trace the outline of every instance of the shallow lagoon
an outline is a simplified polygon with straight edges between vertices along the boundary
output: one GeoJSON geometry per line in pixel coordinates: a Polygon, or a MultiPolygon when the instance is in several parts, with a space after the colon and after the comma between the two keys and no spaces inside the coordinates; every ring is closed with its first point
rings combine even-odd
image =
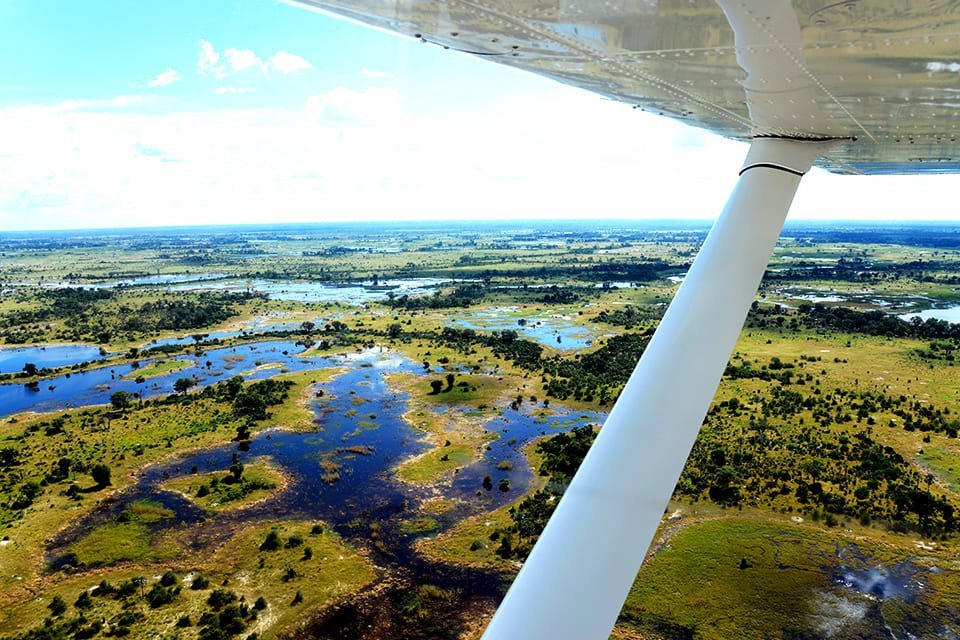
{"type": "MultiPolygon", "coordinates": [[[[209,350],[198,356],[194,353],[178,355],[171,359],[191,362],[191,367],[149,379],[141,383],[123,378],[136,371],[132,362],[80,372],[72,372],[42,381],[35,390],[21,384],[0,384],[0,417],[24,411],[52,411],[87,405],[107,404],[112,393],[122,390],[145,398],[174,393],[173,385],[178,378],[195,376],[198,388],[235,375],[243,375],[248,381],[270,377],[281,371],[297,371],[328,366],[336,359],[316,357],[300,357],[305,348],[291,340],[259,342],[209,350]],[[280,365],[272,368],[264,365],[280,365]]],[[[139,361],[141,366],[153,361],[172,358],[153,358],[139,361]]]]}
{"type": "Polygon", "coordinates": [[[363,353],[316,362],[313,367],[348,366],[348,371],[317,387],[325,392],[313,402],[317,432],[293,432],[271,428],[257,434],[246,446],[232,443],[205,450],[184,453],[173,460],[143,469],[135,485],[119,493],[111,502],[62,533],[50,547],[52,565],[71,564],[67,549],[95,526],[116,517],[134,501],[152,499],[175,511],[174,519],[156,524],[155,529],[180,528],[197,544],[207,544],[232,529],[229,524],[274,518],[320,519],[334,525],[342,535],[364,538],[366,528],[356,529],[358,519],[381,522],[392,553],[405,563],[412,562],[413,553],[408,546],[414,536],[398,532],[396,518],[413,514],[422,499],[440,496],[457,501],[457,507],[438,518],[441,531],[468,515],[505,505],[527,490],[533,476],[521,449],[534,438],[602,420],[605,414],[594,412],[573,412],[559,406],[546,415],[536,415],[536,409],[491,411],[484,428],[500,436],[486,446],[481,458],[437,486],[410,485],[398,481],[392,471],[400,462],[424,450],[423,434],[402,419],[408,408],[406,395],[390,389],[385,375],[400,371],[424,376],[421,365],[392,353],[369,350],[363,353]],[[179,494],[160,488],[170,478],[227,469],[235,458],[243,462],[264,456],[271,458],[290,478],[290,484],[275,496],[244,509],[214,513],[205,512],[179,494]],[[339,464],[339,481],[324,482],[322,462],[339,464]],[[483,489],[483,477],[490,475],[494,489],[483,489]],[[509,481],[509,491],[496,488],[502,478],[509,481]],[[503,459],[511,462],[511,470],[496,468],[503,459]]]}
{"type": "Polygon", "coordinates": [[[920,318],[921,320],[934,319],[942,320],[953,323],[960,323],[960,305],[941,308],[932,308],[913,313],[903,315],[902,318],[906,320],[910,320],[914,318],[920,318]]]}
{"type": "Polygon", "coordinates": [[[276,300],[307,302],[340,302],[353,305],[359,305],[371,301],[385,300],[392,294],[398,297],[403,295],[416,296],[432,295],[440,286],[452,282],[448,280],[429,278],[416,279],[371,281],[353,284],[342,284],[313,282],[229,279],[172,286],[171,289],[202,291],[213,290],[239,293],[251,291],[263,293],[276,300]]]}
{"type": "Polygon", "coordinates": [[[577,350],[589,347],[595,337],[588,328],[577,324],[571,316],[549,312],[524,312],[518,307],[489,307],[483,310],[476,311],[462,317],[454,318],[453,323],[461,327],[483,331],[498,331],[509,330],[516,331],[520,336],[550,347],[567,350],[577,350]]]}
{"type": "Polygon", "coordinates": [[[50,345],[7,347],[0,347],[0,373],[13,373],[21,371],[26,363],[34,364],[39,368],[51,368],[76,364],[96,360],[102,358],[99,347],[93,345],[79,344],[56,344],[50,345]]]}

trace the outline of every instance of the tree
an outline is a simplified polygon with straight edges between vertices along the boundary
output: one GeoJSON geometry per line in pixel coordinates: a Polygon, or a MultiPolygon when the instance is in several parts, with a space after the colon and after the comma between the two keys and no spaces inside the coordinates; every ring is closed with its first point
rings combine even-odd
{"type": "Polygon", "coordinates": [[[92,466],[90,470],[90,475],[98,487],[105,487],[111,485],[111,471],[110,467],[103,463],[99,463],[92,466]]]}
{"type": "Polygon", "coordinates": [[[393,339],[399,338],[402,333],[402,325],[399,323],[393,323],[388,326],[387,332],[389,337],[393,339]]]}
{"type": "Polygon", "coordinates": [[[72,460],[68,457],[61,457],[57,464],[57,468],[56,472],[58,478],[65,478],[69,475],[70,469],[72,465],[72,460]]]}
{"type": "Polygon", "coordinates": [[[191,378],[180,378],[175,381],[174,386],[174,391],[178,393],[185,393],[189,389],[196,385],[196,381],[191,378]]]}
{"type": "Polygon", "coordinates": [[[63,599],[59,595],[55,595],[51,601],[48,606],[53,616],[60,616],[67,610],[67,606],[63,599]]]}
{"type": "Polygon", "coordinates": [[[440,393],[443,387],[443,382],[439,380],[431,380],[430,385],[432,390],[430,395],[435,395],[440,393]]]}
{"type": "Polygon", "coordinates": [[[113,393],[110,397],[110,401],[113,408],[117,410],[123,410],[128,408],[132,405],[131,396],[128,392],[120,390],[113,393]]]}
{"type": "Polygon", "coordinates": [[[240,462],[235,462],[229,469],[232,475],[234,482],[240,482],[244,469],[244,465],[240,462]]]}
{"type": "Polygon", "coordinates": [[[445,377],[446,383],[447,385],[446,390],[448,391],[452,390],[455,381],[455,377],[453,373],[447,373],[445,377]]]}
{"type": "Polygon", "coordinates": [[[234,376],[217,386],[218,390],[222,389],[228,399],[233,400],[242,391],[244,380],[242,376],[234,376]]]}
{"type": "Polygon", "coordinates": [[[38,371],[37,366],[33,363],[26,363],[23,367],[23,371],[24,375],[28,376],[32,376],[37,375],[38,371]]]}
{"type": "Polygon", "coordinates": [[[233,406],[235,414],[239,417],[245,418],[249,421],[255,421],[264,420],[269,417],[267,410],[268,405],[265,399],[252,390],[240,394],[234,399],[233,406]]]}

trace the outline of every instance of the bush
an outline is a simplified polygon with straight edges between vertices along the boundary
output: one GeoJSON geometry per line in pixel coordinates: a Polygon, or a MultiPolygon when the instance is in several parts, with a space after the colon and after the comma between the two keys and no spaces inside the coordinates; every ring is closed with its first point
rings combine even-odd
{"type": "Polygon", "coordinates": [[[282,545],[282,541],[276,531],[270,531],[267,535],[264,541],[259,548],[262,551],[274,551],[280,549],[282,545]]]}
{"type": "Polygon", "coordinates": [[[67,610],[67,606],[63,599],[58,595],[56,595],[47,606],[53,616],[60,616],[67,610]]]}
{"type": "Polygon", "coordinates": [[[303,543],[303,538],[297,535],[293,535],[287,540],[286,544],[286,548],[295,548],[301,546],[303,543]]]}
{"type": "Polygon", "coordinates": [[[197,574],[193,579],[191,583],[191,590],[202,590],[208,588],[209,584],[209,580],[201,574],[197,574]]]}
{"type": "Polygon", "coordinates": [[[156,608],[168,604],[174,600],[180,591],[179,587],[165,587],[160,584],[154,584],[150,591],[146,593],[146,598],[151,608],[156,608]]]}
{"type": "Polygon", "coordinates": [[[218,610],[231,603],[237,600],[237,595],[229,590],[221,589],[214,589],[208,598],[207,604],[216,610],[218,610]]]}
{"type": "Polygon", "coordinates": [[[111,469],[105,464],[99,463],[92,466],[90,470],[90,474],[95,483],[100,487],[105,487],[111,485],[111,469]]]}

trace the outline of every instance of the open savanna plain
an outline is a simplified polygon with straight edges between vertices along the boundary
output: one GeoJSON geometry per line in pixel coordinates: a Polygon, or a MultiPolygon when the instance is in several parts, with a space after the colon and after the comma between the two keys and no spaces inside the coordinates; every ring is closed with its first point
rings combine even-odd
{"type": "MultiPolygon", "coordinates": [[[[0,638],[476,638],[528,553],[639,358],[708,230],[688,223],[627,223],[560,224],[254,227],[0,235],[0,638]]],[[[621,639],[938,638],[960,635],[960,323],[960,229],[946,225],[789,225],[778,247],[653,545],[612,635],[621,639]]]]}

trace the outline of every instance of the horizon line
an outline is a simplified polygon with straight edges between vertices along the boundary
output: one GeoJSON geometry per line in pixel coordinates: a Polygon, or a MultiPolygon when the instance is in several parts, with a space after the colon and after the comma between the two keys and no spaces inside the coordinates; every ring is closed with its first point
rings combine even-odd
{"type": "MultiPolygon", "coordinates": [[[[515,226],[530,225],[559,226],[579,223],[624,225],[629,224],[687,224],[693,226],[704,226],[713,224],[715,218],[666,217],[662,218],[602,218],[590,217],[574,218],[553,219],[537,218],[489,218],[469,220],[427,218],[396,220],[359,220],[264,222],[222,223],[209,223],[165,225],[42,228],[0,230],[0,239],[6,235],[82,233],[124,233],[141,231],[186,230],[250,229],[265,230],[274,228],[393,226],[412,225],[440,226],[454,224],[462,226],[515,226]]],[[[852,224],[858,226],[933,226],[960,226],[960,220],[924,219],[903,218],[898,219],[820,218],[796,218],[786,220],[784,228],[800,223],[822,225],[852,224]]]]}

